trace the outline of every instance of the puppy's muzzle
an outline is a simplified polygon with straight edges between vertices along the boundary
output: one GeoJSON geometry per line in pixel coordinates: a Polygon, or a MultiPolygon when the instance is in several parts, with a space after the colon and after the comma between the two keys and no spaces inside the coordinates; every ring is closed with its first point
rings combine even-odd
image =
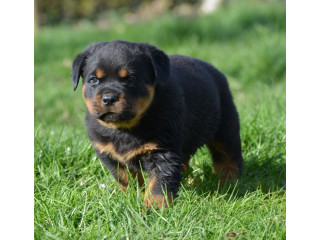
{"type": "Polygon", "coordinates": [[[110,106],[114,105],[118,100],[119,102],[119,95],[114,93],[111,93],[107,92],[109,93],[104,93],[101,98],[101,100],[102,104],[106,106],[110,106]]]}

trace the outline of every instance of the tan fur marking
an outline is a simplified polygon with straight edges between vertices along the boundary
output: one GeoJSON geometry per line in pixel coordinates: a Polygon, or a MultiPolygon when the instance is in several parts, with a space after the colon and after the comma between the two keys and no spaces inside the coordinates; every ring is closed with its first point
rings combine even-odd
{"type": "Polygon", "coordinates": [[[125,190],[127,189],[128,181],[128,177],[126,172],[125,169],[124,170],[121,166],[117,171],[117,176],[118,174],[119,181],[117,181],[124,191],[125,190]],[[120,183],[121,180],[124,183],[120,183]]]}
{"type": "Polygon", "coordinates": [[[116,129],[121,128],[125,129],[129,129],[135,126],[138,122],[129,120],[130,121],[113,122],[105,122],[101,120],[98,119],[98,121],[100,124],[109,128],[116,129]]]}
{"type": "Polygon", "coordinates": [[[123,108],[126,103],[125,99],[122,93],[121,95],[120,93],[119,98],[119,99],[115,104],[113,108],[113,112],[119,113],[122,112],[123,108]]]}
{"type": "Polygon", "coordinates": [[[156,177],[151,177],[151,179],[150,179],[148,184],[148,188],[151,194],[152,190],[153,192],[154,185],[155,185],[157,181],[156,177]]]}
{"type": "Polygon", "coordinates": [[[145,193],[144,201],[146,205],[150,206],[150,205],[153,201],[151,196],[152,192],[152,190],[156,182],[156,178],[155,177],[150,175],[150,178],[148,183],[148,187],[145,193]]]}
{"type": "Polygon", "coordinates": [[[119,72],[119,76],[122,78],[124,78],[128,76],[128,71],[125,69],[121,69],[119,72]]]}
{"type": "Polygon", "coordinates": [[[150,207],[150,206],[155,204],[157,207],[162,208],[162,207],[166,208],[172,203],[173,199],[172,195],[169,193],[168,192],[167,199],[167,200],[165,196],[161,194],[158,194],[152,195],[153,187],[154,189],[155,184],[157,184],[157,180],[156,177],[151,177],[151,178],[149,182],[147,192],[146,190],[144,201],[146,205],[150,207]],[[167,201],[168,200],[168,203],[167,201]]]}
{"type": "Polygon", "coordinates": [[[110,143],[104,143],[94,142],[93,145],[98,149],[100,153],[107,153],[111,155],[115,160],[117,160],[122,163],[126,163],[135,157],[141,154],[147,154],[158,148],[157,144],[153,143],[146,143],[138,147],[134,148],[127,152],[123,153],[122,154],[117,152],[113,144],[109,142],[110,143]]]}
{"type": "Polygon", "coordinates": [[[102,112],[103,110],[103,106],[101,101],[101,97],[103,97],[99,94],[98,94],[94,97],[94,101],[93,104],[95,108],[96,111],[98,112],[102,112]]]}
{"type": "Polygon", "coordinates": [[[106,122],[99,120],[98,120],[100,124],[106,126],[106,127],[115,129],[120,128],[125,128],[129,129],[137,125],[141,118],[142,118],[143,114],[148,108],[152,102],[154,95],[154,88],[151,86],[147,85],[146,87],[149,93],[147,97],[141,98],[137,100],[135,106],[134,110],[136,114],[135,118],[132,119],[127,121],[113,122],[106,122]]]}
{"type": "Polygon", "coordinates": [[[182,166],[183,172],[187,171],[189,167],[189,164],[187,163],[182,163],[182,166]]]}
{"type": "MultiPolygon", "coordinates": [[[[127,172],[123,167],[119,167],[119,169],[117,169],[117,182],[119,185],[123,190],[127,190],[129,181],[129,177],[127,172]]],[[[134,170],[129,169],[129,174],[131,174],[133,181],[136,177],[138,180],[139,187],[141,188],[142,192],[143,190],[144,184],[144,180],[142,174],[143,173],[137,172],[132,171],[134,170]]]]}
{"type": "Polygon", "coordinates": [[[171,204],[173,200],[172,195],[169,194],[167,195],[168,203],[164,195],[160,195],[160,194],[158,195],[153,195],[153,202],[152,200],[151,204],[156,203],[156,205],[160,208],[165,207],[163,208],[167,208],[170,204],[171,206],[171,204]]]}
{"type": "Polygon", "coordinates": [[[213,144],[214,150],[220,153],[223,157],[223,161],[221,162],[217,162],[213,161],[214,172],[216,176],[219,176],[219,179],[224,182],[229,182],[238,178],[239,174],[238,168],[235,163],[231,160],[232,158],[228,152],[223,144],[216,142],[214,143],[213,144]]]}
{"type": "Polygon", "coordinates": [[[237,166],[234,165],[236,164],[228,163],[219,163],[213,162],[214,170],[216,176],[219,176],[219,179],[224,182],[229,182],[233,180],[237,179],[239,174],[237,166]]]}
{"type": "Polygon", "coordinates": [[[137,176],[138,180],[138,183],[140,188],[142,188],[144,185],[144,179],[141,172],[133,172],[131,169],[129,170],[134,180],[137,176]]]}
{"type": "Polygon", "coordinates": [[[82,94],[88,110],[90,113],[91,114],[95,113],[94,112],[94,110],[92,106],[92,101],[89,99],[85,97],[85,85],[83,85],[82,90],[82,94]]]}
{"type": "Polygon", "coordinates": [[[99,68],[96,69],[96,74],[97,78],[101,78],[105,76],[105,74],[103,70],[99,68]]]}

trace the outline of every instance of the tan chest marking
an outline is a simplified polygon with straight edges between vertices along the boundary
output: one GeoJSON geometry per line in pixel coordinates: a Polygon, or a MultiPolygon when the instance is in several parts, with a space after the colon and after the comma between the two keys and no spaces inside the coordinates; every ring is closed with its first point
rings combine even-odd
{"type": "Polygon", "coordinates": [[[159,149],[158,148],[157,144],[153,143],[146,143],[138,147],[132,149],[124,153],[118,153],[115,148],[113,144],[109,142],[110,143],[105,143],[93,142],[94,147],[102,154],[102,153],[106,153],[111,155],[111,157],[120,162],[125,164],[135,157],[142,154],[148,154],[157,149],[159,149]]]}

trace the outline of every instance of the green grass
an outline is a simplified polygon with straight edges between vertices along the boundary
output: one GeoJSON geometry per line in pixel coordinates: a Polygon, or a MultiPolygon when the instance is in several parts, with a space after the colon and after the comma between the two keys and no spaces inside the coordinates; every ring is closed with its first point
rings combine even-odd
{"type": "Polygon", "coordinates": [[[36,239],[285,239],[286,233],[286,181],[285,163],[286,143],[285,113],[286,96],[285,72],[286,68],[285,49],[285,4],[281,2],[258,3],[246,2],[227,6],[208,16],[189,18],[175,17],[167,15],[160,18],[133,25],[126,24],[119,19],[107,30],[100,29],[93,25],[47,27],[39,30],[35,38],[35,154],[34,223],[36,239]],[[84,123],[85,108],[80,91],[73,92],[70,76],[70,69],[73,58],[88,44],[95,41],[108,41],[116,39],[135,41],[145,41],[156,45],[169,54],[177,53],[192,56],[208,61],[225,73],[228,78],[240,116],[242,145],[245,163],[242,180],[233,186],[219,186],[217,180],[213,174],[209,152],[206,147],[201,148],[191,160],[192,174],[183,179],[176,204],[164,212],[159,212],[154,209],[146,209],[139,193],[133,186],[125,192],[119,188],[107,170],[95,155],[87,136],[84,123]],[[188,185],[188,178],[193,178],[193,183],[188,185]]]}

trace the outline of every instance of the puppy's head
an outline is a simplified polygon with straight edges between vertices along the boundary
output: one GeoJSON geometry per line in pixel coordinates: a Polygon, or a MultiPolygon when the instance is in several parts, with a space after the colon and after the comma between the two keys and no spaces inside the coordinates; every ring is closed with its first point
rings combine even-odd
{"type": "Polygon", "coordinates": [[[153,100],[155,88],[156,84],[163,84],[169,76],[169,60],[166,54],[154,47],[144,43],[133,43],[121,41],[112,41],[114,42],[98,43],[92,44],[76,57],[72,66],[72,82],[75,91],[81,75],[83,80],[82,93],[89,113],[103,125],[114,128],[130,128],[137,125],[143,114],[149,107],[153,100]]]}

